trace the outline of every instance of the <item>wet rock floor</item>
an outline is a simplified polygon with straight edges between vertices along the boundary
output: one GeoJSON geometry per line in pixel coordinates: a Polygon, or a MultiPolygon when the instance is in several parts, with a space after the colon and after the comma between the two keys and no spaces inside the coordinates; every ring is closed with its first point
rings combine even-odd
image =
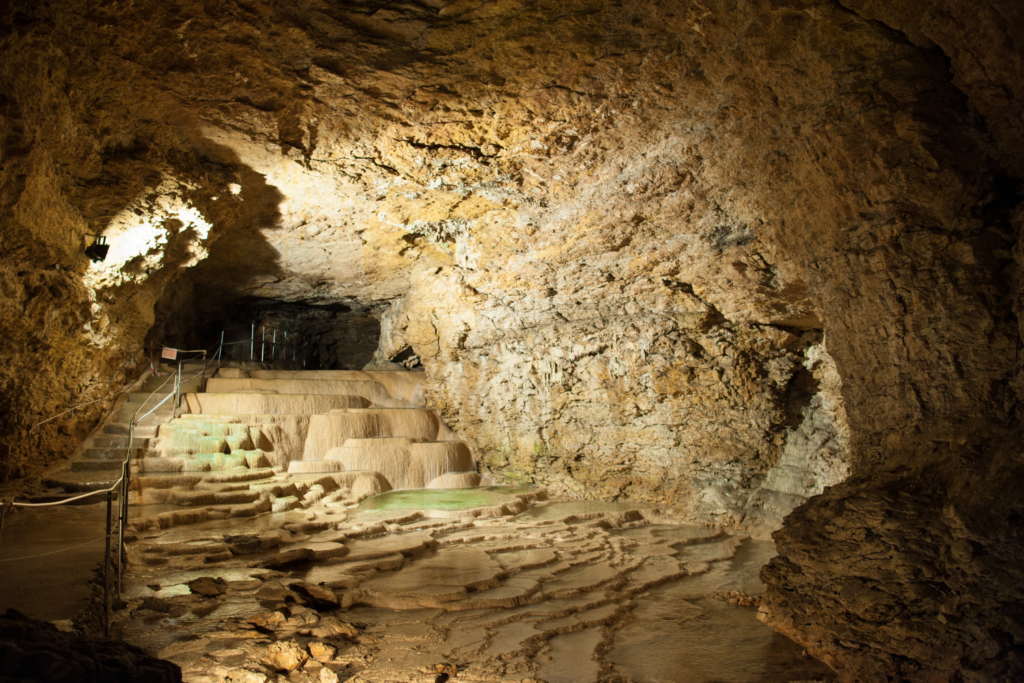
{"type": "Polygon", "coordinates": [[[186,681],[392,682],[431,681],[445,671],[456,681],[636,682],[767,682],[831,680],[831,671],[756,619],[760,567],[774,554],[772,543],[733,536],[717,530],[676,524],[670,511],[619,504],[545,501],[541,495],[506,492],[530,506],[516,515],[498,514],[502,507],[461,509],[457,502],[432,511],[401,509],[403,491],[347,509],[311,508],[141,532],[131,547],[125,593],[129,606],[117,614],[113,630],[123,638],[181,666],[186,681]]]}
{"type": "Polygon", "coordinates": [[[73,619],[91,608],[98,595],[97,568],[103,561],[106,504],[91,504],[41,508],[20,508],[5,516],[0,534],[0,613],[12,608],[34,618],[48,621],[73,619]]]}

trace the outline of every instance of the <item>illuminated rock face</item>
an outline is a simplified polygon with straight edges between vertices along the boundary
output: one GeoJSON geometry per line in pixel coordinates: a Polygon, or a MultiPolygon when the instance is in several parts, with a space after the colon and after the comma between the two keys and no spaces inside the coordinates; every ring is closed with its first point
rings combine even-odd
{"type": "Polygon", "coordinates": [[[1021,595],[1012,577],[981,581],[1020,553],[1019,424],[1020,178],[1024,176],[1022,10],[1007,3],[841,1],[657,3],[443,3],[384,9],[361,4],[145,3],[94,6],[74,0],[53,8],[4,9],[1,198],[4,237],[0,323],[11,339],[0,348],[5,472],[15,475],[73,443],[100,413],[94,405],[24,438],[32,423],[102,394],[115,370],[148,340],[173,340],[244,298],[318,304],[353,302],[383,312],[378,360],[417,357],[427,371],[426,398],[477,451],[482,470],[499,480],[534,480],[564,494],[676,502],[698,520],[769,527],[806,497],[838,484],[791,514],[778,537],[782,555],[767,572],[766,618],[845,672],[941,677],[974,670],[1005,677],[1022,627],[1016,615],[1021,595]],[[112,263],[127,263],[122,275],[84,261],[85,233],[110,233],[112,263]],[[887,612],[867,609],[881,593],[908,596],[887,612]]]}

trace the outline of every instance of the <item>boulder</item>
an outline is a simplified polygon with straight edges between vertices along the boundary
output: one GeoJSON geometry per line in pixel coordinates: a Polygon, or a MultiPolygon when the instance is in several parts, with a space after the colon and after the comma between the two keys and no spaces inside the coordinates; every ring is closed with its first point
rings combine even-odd
{"type": "Polygon", "coordinates": [[[177,665],[148,655],[141,649],[116,640],[106,641],[87,640],[73,634],[60,631],[52,624],[32,619],[14,610],[9,610],[0,617],[0,682],[33,681],[43,683],[182,683],[182,673],[177,665]]]}

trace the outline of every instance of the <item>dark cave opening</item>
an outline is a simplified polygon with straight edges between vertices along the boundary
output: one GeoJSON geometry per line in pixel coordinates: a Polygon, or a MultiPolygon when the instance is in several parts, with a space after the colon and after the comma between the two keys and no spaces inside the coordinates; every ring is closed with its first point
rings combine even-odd
{"type": "Polygon", "coordinates": [[[293,369],[359,370],[372,360],[380,339],[380,322],[374,309],[354,302],[319,305],[271,300],[251,300],[237,303],[230,314],[211,319],[202,326],[200,334],[207,348],[216,348],[223,341],[223,358],[241,362],[266,363],[293,369]]]}

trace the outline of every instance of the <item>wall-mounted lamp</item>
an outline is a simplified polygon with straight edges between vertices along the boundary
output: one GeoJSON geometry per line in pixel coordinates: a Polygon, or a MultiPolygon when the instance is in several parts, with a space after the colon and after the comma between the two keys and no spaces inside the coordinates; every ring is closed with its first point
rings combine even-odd
{"type": "Polygon", "coordinates": [[[95,238],[93,243],[84,249],[85,255],[94,263],[104,261],[109,250],[109,244],[106,243],[106,238],[103,236],[91,235],[87,235],[95,238]]]}

